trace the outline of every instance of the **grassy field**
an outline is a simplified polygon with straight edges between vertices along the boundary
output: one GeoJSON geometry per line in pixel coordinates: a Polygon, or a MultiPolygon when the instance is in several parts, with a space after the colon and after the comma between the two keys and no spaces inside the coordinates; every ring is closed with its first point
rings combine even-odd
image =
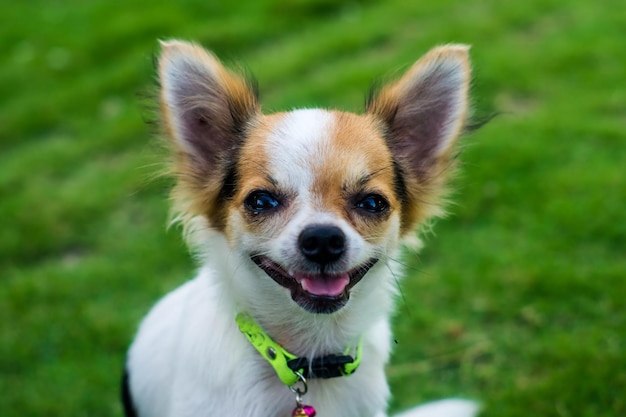
{"type": "Polygon", "coordinates": [[[155,178],[161,158],[144,98],[154,86],[153,54],[159,38],[177,37],[197,40],[230,61],[242,61],[258,78],[266,111],[318,105],[359,111],[372,80],[406,67],[436,43],[461,42],[472,44],[475,107],[480,115],[498,111],[500,116],[464,140],[463,167],[450,217],[437,223],[420,255],[405,257],[410,267],[395,323],[397,346],[389,372],[394,397],[392,410],[451,395],[474,398],[484,403],[484,416],[625,416],[626,410],[626,9],[622,0],[434,1],[404,1],[258,0],[223,2],[198,1],[166,2],[133,0],[117,4],[103,0],[52,2],[36,0],[3,3],[0,30],[0,375],[0,416],[120,416],[117,398],[119,371],[137,323],[156,299],[191,276],[195,267],[176,229],[166,230],[170,180],[155,178]]]}

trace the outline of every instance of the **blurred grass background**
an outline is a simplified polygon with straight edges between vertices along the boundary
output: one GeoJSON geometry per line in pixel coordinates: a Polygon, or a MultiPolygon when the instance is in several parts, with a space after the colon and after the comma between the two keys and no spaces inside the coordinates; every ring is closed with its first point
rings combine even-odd
{"type": "Polygon", "coordinates": [[[0,22],[0,322],[0,416],[120,416],[117,398],[121,364],[137,324],[157,298],[192,276],[194,266],[176,229],[166,231],[169,179],[153,180],[161,159],[141,96],[154,86],[153,54],[157,49],[156,39],[174,37],[196,40],[230,62],[242,60],[258,79],[266,111],[306,106],[336,107],[359,111],[372,80],[404,69],[435,44],[460,42],[472,44],[475,107],[482,112],[501,111],[501,115],[465,140],[463,175],[458,180],[452,216],[438,223],[419,257],[406,256],[410,267],[396,321],[396,352],[389,370],[394,410],[441,397],[458,396],[477,398],[485,405],[484,416],[626,416],[626,211],[626,120],[626,9],[622,0],[434,1],[241,0],[236,2],[131,0],[115,4],[103,0],[54,2],[33,0],[3,3],[0,22]]]}

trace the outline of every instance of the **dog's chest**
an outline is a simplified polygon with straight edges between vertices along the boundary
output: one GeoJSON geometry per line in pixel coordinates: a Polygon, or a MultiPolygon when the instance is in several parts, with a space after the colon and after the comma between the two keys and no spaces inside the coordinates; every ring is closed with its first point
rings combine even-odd
{"type": "MultiPolygon", "coordinates": [[[[173,412],[172,416],[207,417],[221,416],[238,417],[291,417],[296,404],[296,396],[289,388],[281,382],[267,362],[249,345],[232,346],[232,354],[240,359],[235,363],[214,364],[204,369],[212,369],[213,376],[209,372],[200,376],[205,379],[204,383],[193,383],[189,385],[183,382],[176,387],[176,396],[181,400],[174,402],[184,408],[173,412]]],[[[312,379],[308,381],[308,393],[302,397],[302,403],[312,405],[320,417],[362,417],[375,416],[385,408],[388,390],[384,375],[373,364],[365,363],[351,376],[328,379],[312,379]]]]}
{"type": "MultiPolygon", "coordinates": [[[[202,417],[228,416],[233,417],[290,417],[296,404],[296,398],[287,386],[281,383],[274,370],[246,339],[237,327],[233,315],[228,313],[232,309],[224,300],[220,287],[211,283],[212,274],[206,269],[201,276],[171,293],[154,308],[145,320],[130,353],[128,366],[134,399],[141,416],[202,417]]],[[[361,365],[353,375],[346,377],[310,380],[308,393],[303,397],[303,403],[313,405],[319,417],[364,417],[373,416],[385,409],[388,391],[383,370],[387,352],[388,324],[380,322],[380,326],[364,335],[361,365]]]]}

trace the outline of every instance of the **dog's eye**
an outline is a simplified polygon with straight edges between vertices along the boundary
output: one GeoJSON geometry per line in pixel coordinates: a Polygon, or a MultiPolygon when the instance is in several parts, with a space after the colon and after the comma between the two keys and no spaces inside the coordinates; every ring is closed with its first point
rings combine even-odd
{"type": "Polygon", "coordinates": [[[380,195],[376,194],[370,194],[359,200],[356,204],[356,208],[357,208],[372,214],[379,214],[384,212],[389,208],[389,204],[385,198],[380,195]]]}
{"type": "Polygon", "coordinates": [[[245,199],[244,203],[247,209],[256,214],[274,209],[280,205],[279,201],[270,193],[266,191],[254,191],[245,199]]]}

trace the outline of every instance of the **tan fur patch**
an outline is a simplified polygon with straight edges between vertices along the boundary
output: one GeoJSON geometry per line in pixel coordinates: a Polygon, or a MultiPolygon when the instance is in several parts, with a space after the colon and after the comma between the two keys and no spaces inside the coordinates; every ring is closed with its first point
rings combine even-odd
{"type": "MultiPolygon", "coordinates": [[[[226,210],[230,213],[238,211],[246,221],[245,225],[249,232],[269,238],[281,231],[277,223],[283,223],[293,208],[289,203],[294,199],[286,190],[282,189],[271,176],[268,164],[270,159],[266,150],[266,142],[267,138],[284,117],[284,112],[269,115],[265,115],[258,119],[254,129],[250,131],[250,135],[240,151],[237,166],[238,178],[237,191],[226,210]],[[247,196],[255,190],[262,190],[271,192],[275,196],[280,197],[284,205],[279,216],[254,216],[244,210],[244,202],[247,196]]],[[[226,233],[227,237],[232,238],[233,229],[227,228],[226,233]]]]}
{"type": "Polygon", "coordinates": [[[333,112],[335,124],[326,148],[320,150],[319,162],[315,166],[317,174],[313,186],[314,195],[318,198],[316,202],[320,210],[334,213],[346,219],[362,236],[375,237],[384,235],[385,220],[393,212],[400,209],[393,187],[394,173],[391,154],[384,141],[381,130],[376,122],[367,116],[341,112],[333,112]],[[364,216],[357,211],[354,206],[358,199],[372,193],[380,194],[389,202],[390,208],[384,216],[364,216]]]}

